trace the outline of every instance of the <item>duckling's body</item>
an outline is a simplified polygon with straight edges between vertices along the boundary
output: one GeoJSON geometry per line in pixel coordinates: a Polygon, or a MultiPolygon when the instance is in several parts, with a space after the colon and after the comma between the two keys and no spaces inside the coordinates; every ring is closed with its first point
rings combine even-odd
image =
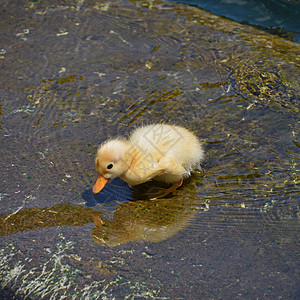
{"type": "Polygon", "coordinates": [[[200,163],[204,158],[204,153],[200,142],[196,136],[188,130],[179,126],[163,124],[152,124],[154,125],[143,126],[138,128],[133,131],[128,139],[116,139],[107,141],[99,147],[96,157],[96,168],[99,175],[92,192],[96,193],[101,190],[109,179],[119,177],[130,185],[134,186],[148,181],[154,179],[168,183],[174,183],[174,187],[171,191],[177,188],[182,182],[183,178],[188,177],[192,170],[200,167],[200,163]]]}

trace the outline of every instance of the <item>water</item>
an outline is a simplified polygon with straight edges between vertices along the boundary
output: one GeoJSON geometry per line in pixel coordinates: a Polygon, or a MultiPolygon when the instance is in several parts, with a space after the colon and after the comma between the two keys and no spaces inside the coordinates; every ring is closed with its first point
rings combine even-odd
{"type": "Polygon", "coordinates": [[[299,42],[300,40],[300,5],[299,1],[279,0],[280,1],[268,0],[216,0],[212,1],[198,0],[190,0],[184,1],[175,1],[178,2],[185,3],[205,9],[215,14],[229,18],[241,23],[259,26],[262,29],[285,38],[299,42]]]}
{"type": "Polygon", "coordinates": [[[194,7],[166,2],[118,1],[110,3],[81,1],[62,3],[6,1],[0,13],[1,39],[0,122],[1,156],[0,189],[0,282],[2,298],[60,299],[64,297],[72,299],[141,299],[145,298],[172,299],[299,298],[299,45],[274,35],[218,17],[194,7]],[[98,145],[108,138],[126,134],[139,124],[163,121],[190,127],[205,145],[206,157],[202,171],[198,171],[168,198],[155,201],[146,200],[143,193],[158,183],[151,182],[132,190],[119,181],[112,182],[102,194],[94,197],[90,190],[95,180],[94,157],[98,145]]]}

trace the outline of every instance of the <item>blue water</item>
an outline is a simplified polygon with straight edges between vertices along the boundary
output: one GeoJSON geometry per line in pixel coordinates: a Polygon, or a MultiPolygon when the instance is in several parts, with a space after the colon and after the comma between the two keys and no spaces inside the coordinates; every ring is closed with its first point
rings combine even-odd
{"type": "Polygon", "coordinates": [[[173,0],[176,2],[186,3],[192,5],[205,9],[216,15],[223,16],[242,23],[246,23],[251,25],[262,26],[264,30],[290,39],[297,42],[300,42],[300,0],[210,0],[173,0]]]}

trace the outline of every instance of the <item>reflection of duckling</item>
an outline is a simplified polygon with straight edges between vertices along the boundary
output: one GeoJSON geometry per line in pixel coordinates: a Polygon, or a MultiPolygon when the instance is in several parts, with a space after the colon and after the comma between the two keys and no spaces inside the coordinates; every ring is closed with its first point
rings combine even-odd
{"type": "Polygon", "coordinates": [[[104,220],[99,212],[93,212],[92,215],[94,219],[95,226],[92,235],[94,241],[100,245],[112,247],[132,241],[161,242],[170,238],[179,232],[183,230],[192,223],[199,211],[207,211],[209,207],[205,200],[197,196],[197,190],[195,185],[188,184],[184,189],[176,191],[176,202],[171,198],[166,198],[157,200],[149,201],[140,200],[124,202],[117,207],[114,213],[113,220],[104,220]]]}
{"type": "Polygon", "coordinates": [[[93,187],[93,193],[97,193],[101,191],[107,182],[115,177],[119,177],[130,185],[134,186],[148,181],[154,179],[168,183],[173,183],[172,187],[155,194],[156,197],[162,197],[172,192],[182,184],[183,178],[188,177],[193,169],[200,167],[200,163],[204,157],[204,153],[200,142],[195,135],[185,128],[173,125],[159,124],[153,124],[135,129],[128,140],[119,138],[107,141],[99,147],[96,157],[96,167],[98,174],[97,180],[93,187]]]}

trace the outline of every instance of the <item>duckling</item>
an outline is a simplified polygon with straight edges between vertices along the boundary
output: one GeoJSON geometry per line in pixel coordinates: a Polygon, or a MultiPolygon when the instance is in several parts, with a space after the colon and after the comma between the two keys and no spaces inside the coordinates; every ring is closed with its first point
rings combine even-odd
{"type": "Polygon", "coordinates": [[[200,163],[204,160],[204,153],[202,145],[196,136],[186,128],[174,125],[162,124],[154,124],[136,128],[131,134],[128,139],[118,138],[106,141],[98,148],[95,160],[98,177],[92,189],[94,194],[100,192],[109,180],[119,177],[131,186],[139,185],[153,179],[173,184],[169,189],[161,189],[158,193],[154,193],[152,199],[160,198],[165,196],[177,189],[182,183],[184,178],[190,176],[191,171],[200,167],[200,163]]]}

